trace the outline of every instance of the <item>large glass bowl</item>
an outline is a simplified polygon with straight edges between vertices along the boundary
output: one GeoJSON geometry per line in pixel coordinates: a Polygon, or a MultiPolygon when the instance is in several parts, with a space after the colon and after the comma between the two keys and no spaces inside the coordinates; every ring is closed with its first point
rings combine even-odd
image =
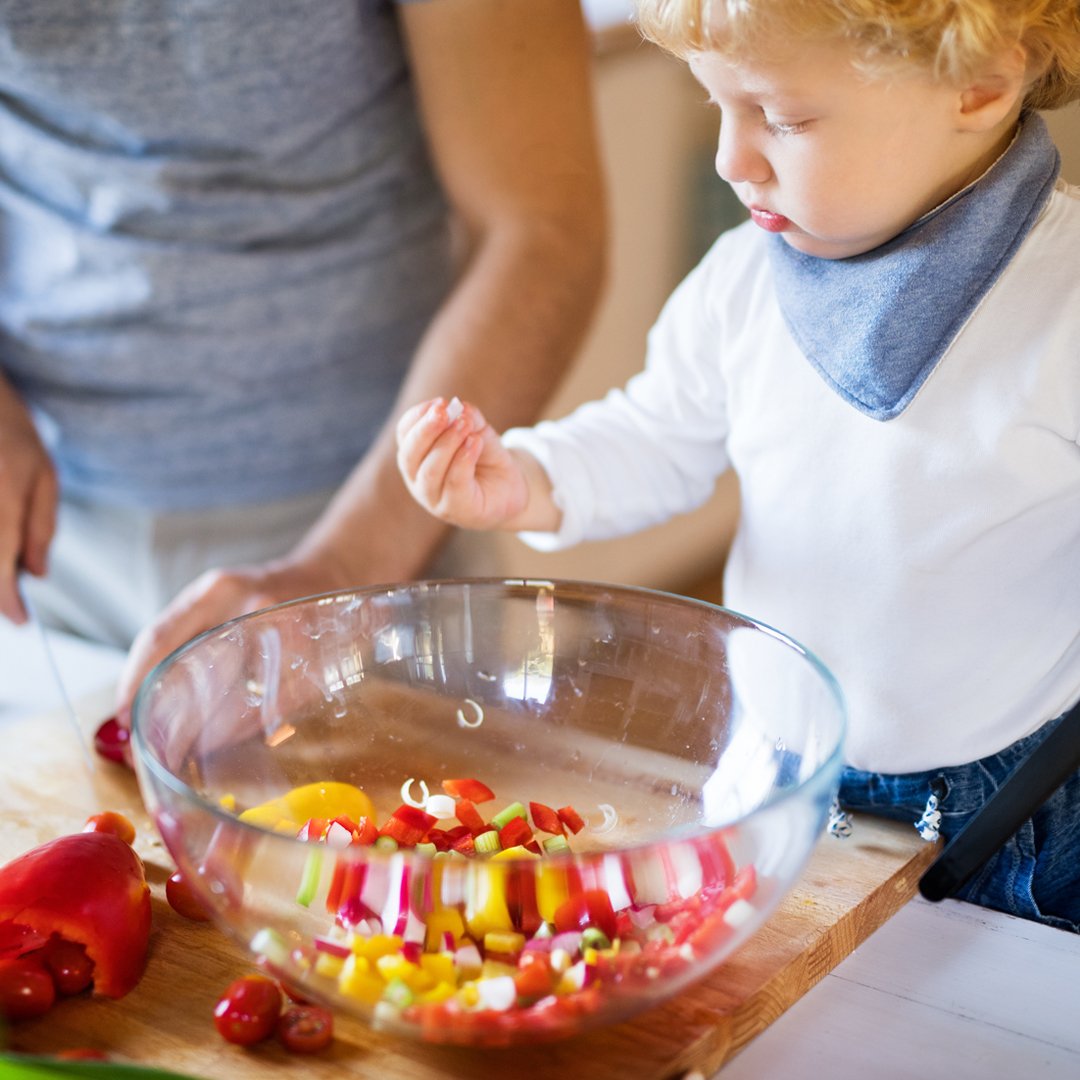
{"type": "Polygon", "coordinates": [[[133,742],[140,787],[166,846],[221,928],[250,949],[259,964],[304,995],[393,1031],[442,1043],[495,1044],[560,1036],[621,1019],[679,993],[723,961],[765,921],[798,876],[823,829],[840,771],[845,712],[837,685],[821,663],[780,632],[716,605],[649,590],[561,581],[457,580],[337,593],[267,608],[209,631],[171,655],[144,681],[133,710],[133,742]],[[495,797],[450,784],[459,801],[445,798],[444,781],[480,780],[495,797]]]}

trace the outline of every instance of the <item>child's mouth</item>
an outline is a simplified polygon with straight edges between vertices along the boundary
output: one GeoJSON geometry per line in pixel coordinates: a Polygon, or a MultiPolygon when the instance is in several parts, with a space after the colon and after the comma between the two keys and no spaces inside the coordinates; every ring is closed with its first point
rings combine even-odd
{"type": "Polygon", "coordinates": [[[769,232],[778,233],[785,231],[791,226],[791,221],[781,214],[759,208],[750,207],[751,218],[755,224],[769,232]]]}

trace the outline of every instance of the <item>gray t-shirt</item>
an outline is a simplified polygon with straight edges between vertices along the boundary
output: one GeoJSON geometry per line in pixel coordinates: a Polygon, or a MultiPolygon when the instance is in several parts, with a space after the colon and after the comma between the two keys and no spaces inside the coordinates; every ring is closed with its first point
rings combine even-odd
{"type": "Polygon", "coordinates": [[[391,0],[78,0],[1,0],[0,5],[0,366],[30,405],[58,463],[65,493],[108,503],[170,510],[274,499],[334,487],[363,453],[391,405],[417,341],[452,280],[446,206],[429,162],[391,0]]]}

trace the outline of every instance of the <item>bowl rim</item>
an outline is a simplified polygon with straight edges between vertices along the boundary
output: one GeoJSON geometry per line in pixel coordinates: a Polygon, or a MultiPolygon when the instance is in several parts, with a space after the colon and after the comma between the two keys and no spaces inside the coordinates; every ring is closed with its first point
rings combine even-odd
{"type": "MultiPolygon", "coordinates": [[[[806,788],[818,782],[823,774],[834,771],[842,764],[848,726],[848,710],[842,688],[830,669],[814,652],[788,634],[756,618],[726,606],[662,589],[584,579],[552,577],[465,576],[412,579],[395,583],[337,589],[267,605],[208,628],[170,652],[149,671],[138,688],[131,710],[132,758],[139,787],[146,803],[144,769],[184,800],[203,809],[218,822],[250,830],[256,835],[309,848],[311,842],[241,820],[240,816],[207,799],[159,761],[143,738],[142,716],[150,690],[159,674],[203,641],[267,613],[348,596],[372,596],[421,591],[455,586],[582,589],[661,599],[720,612],[761,631],[798,653],[817,674],[836,703],[838,728],[835,749],[810,774],[794,786],[773,793],[750,812],[756,815],[797,797],[806,788]]],[[[607,855],[639,852],[675,842],[697,842],[730,828],[746,815],[707,826],[690,824],[677,826],[648,840],[606,849],[543,856],[554,864],[600,859],[607,855]]],[[[385,861],[404,855],[410,860],[429,861],[432,857],[407,848],[390,851],[366,845],[361,853],[365,860],[385,861]]],[[[507,868],[534,861],[536,856],[500,860],[507,868]]],[[[352,849],[345,848],[338,854],[349,855],[352,849]]]]}

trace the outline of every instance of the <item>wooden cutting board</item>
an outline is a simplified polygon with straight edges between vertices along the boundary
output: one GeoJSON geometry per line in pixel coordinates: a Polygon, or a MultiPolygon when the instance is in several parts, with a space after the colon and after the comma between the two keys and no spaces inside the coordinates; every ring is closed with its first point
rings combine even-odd
{"type": "MultiPolygon", "coordinates": [[[[82,996],[61,1001],[45,1018],[19,1023],[11,1033],[12,1049],[43,1054],[81,1046],[104,1049],[117,1059],[168,1068],[211,1080],[367,1077],[383,1080],[484,1080],[513,1074],[521,1080],[669,1080],[695,1068],[708,1076],[787,1009],[915,894],[918,877],[936,853],[910,827],[859,817],[850,839],[823,837],[800,882],[771,919],[741,950],[691,991],[624,1024],[568,1040],[523,1049],[474,1051],[419,1045],[375,1033],[341,1017],[333,1046],[316,1057],[293,1057],[270,1042],[248,1051],[224,1043],[213,1029],[211,1013],[218,996],[232,979],[253,969],[242,950],[211,925],[191,923],[177,916],[164,900],[164,884],[174,867],[144,811],[134,779],[126,770],[101,762],[90,775],[68,723],[57,713],[0,728],[0,862],[64,832],[79,831],[88,815],[109,808],[129,815],[139,831],[137,843],[153,893],[153,929],[148,966],[139,987],[119,1002],[82,996]]],[[[78,704],[88,731],[108,713],[109,696],[98,695],[78,704]]]]}

